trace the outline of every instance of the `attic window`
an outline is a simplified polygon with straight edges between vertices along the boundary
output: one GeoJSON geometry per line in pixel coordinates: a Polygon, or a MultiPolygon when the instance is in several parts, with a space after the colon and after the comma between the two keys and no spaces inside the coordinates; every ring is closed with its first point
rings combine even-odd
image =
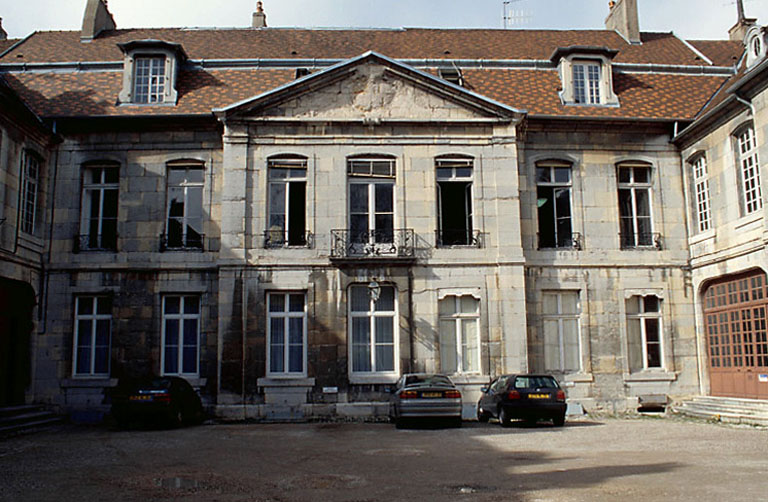
{"type": "Polygon", "coordinates": [[[456,68],[450,68],[446,69],[439,69],[439,77],[455,85],[464,86],[464,81],[463,76],[460,70],[456,68]]]}
{"type": "Polygon", "coordinates": [[[144,56],[137,56],[134,61],[133,92],[133,101],[136,103],[159,103],[164,101],[166,80],[165,71],[166,62],[164,57],[144,56]]]}
{"type": "Polygon", "coordinates": [[[553,53],[551,60],[558,65],[558,69],[561,80],[562,89],[559,94],[563,104],[570,105],[603,106],[619,106],[619,101],[613,90],[612,71],[612,59],[619,52],[608,48],[573,46],[575,47],[559,48],[553,53]]]}
{"type": "Polygon", "coordinates": [[[309,69],[307,68],[297,68],[295,72],[295,79],[298,79],[306,76],[310,74],[311,73],[309,69]]]}
{"type": "Polygon", "coordinates": [[[764,59],[766,55],[766,47],[767,43],[766,28],[758,26],[753,26],[747,33],[745,39],[745,43],[747,50],[747,67],[752,67],[758,62],[764,59]]]}
{"type": "Polygon", "coordinates": [[[118,98],[119,103],[124,104],[150,105],[165,104],[175,105],[178,98],[176,82],[179,68],[186,59],[186,55],[179,44],[165,42],[157,40],[142,40],[118,44],[124,55],[123,86],[118,98]]]}

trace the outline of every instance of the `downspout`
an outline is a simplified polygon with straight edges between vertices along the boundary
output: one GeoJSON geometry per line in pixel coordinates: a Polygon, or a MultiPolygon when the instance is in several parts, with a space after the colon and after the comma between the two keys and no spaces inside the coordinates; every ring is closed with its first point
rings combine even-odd
{"type": "Polygon", "coordinates": [[[756,117],[756,111],[753,103],[749,101],[747,101],[739,96],[739,95],[735,93],[733,94],[736,100],[744,105],[750,109],[752,117],[756,117]]]}
{"type": "Polygon", "coordinates": [[[414,280],[413,273],[413,269],[410,265],[408,268],[408,306],[409,310],[408,314],[409,332],[409,348],[410,352],[409,357],[409,372],[414,372],[415,360],[414,354],[415,346],[414,340],[415,332],[414,312],[413,289],[414,280]]]}
{"type": "MultiPolygon", "coordinates": [[[[50,213],[49,236],[47,244],[47,259],[41,263],[41,306],[38,317],[42,325],[38,329],[39,334],[47,332],[47,315],[44,314],[47,312],[48,296],[48,290],[50,279],[50,273],[45,266],[51,262],[52,253],[51,249],[53,240],[53,230],[55,223],[55,214],[56,194],[59,154],[58,146],[54,153],[54,160],[52,182],[50,200],[50,213]]],[[[57,134],[57,122],[54,120],[52,127],[54,135],[57,134]]]]}
{"type": "Polygon", "coordinates": [[[247,321],[247,309],[248,293],[246,285],[245,270],[245,265],[240,273],[241,289],[241,366],[241,398],[243,409],[243,419],[247,419],[246,396],[245,382],[246,380],[246,339],[247,329],[246,325],[247,321]]]}

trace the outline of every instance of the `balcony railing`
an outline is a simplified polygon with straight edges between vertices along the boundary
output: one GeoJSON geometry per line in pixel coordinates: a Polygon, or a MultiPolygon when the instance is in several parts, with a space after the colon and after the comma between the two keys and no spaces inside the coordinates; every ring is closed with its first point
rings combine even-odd
{"type": "Polygon", "coordinates": [[[117,250],[117,234],[105,234],[99,235],[95,234],[77,235],[74,239],[73,252],[77,253],[91,251],[113,252],[117,250]]]}
{"type": "Polygon", "coordinates": [[[263,236],[264,240],[264,248],[270,249],[291,247],[302,248],[312,248],[314,244],[314,235],[308,231],[301,234],[291,234],[287,235],[281,230],[269,230],[264,232],[263,236]]]}
{"type": "Polygon", "coordinates": [[[414,258],[415,233],[413,229],[390,229],[367,231],[362,232],[343,229],[331,230],[331,258],[371,259],[382,258],[414,258]]]}
{"type": "Polygon", "coordinates": [[[187,234],[186,236],[169,234],[160,234],[160,252],[171,251],[204,251],[204,234],[196,234],[187,234]]]}
{"type": "Polygon", "coordinates": [[[538,249],[541,250],[545,249],[582,250],[583,248],[583,239],[581,233],[573,232],[568,236],[559,236],[555,241],[551,237],[545,240],[544,241],[539,233],[538,237],[538,249]]]}
{"type": "Polygon", "coordinates": [[[467,247],[484,248],[485,244],[482,232],[478,230],[452,229],[440,229],[436,231],[436,247],[467,247]]]}
{"type": "Polygon", "coordinates": [[[659,233],[629,233],[620,235],[621,249],[650,249],[663,250],[663,236],[659,233]]]}

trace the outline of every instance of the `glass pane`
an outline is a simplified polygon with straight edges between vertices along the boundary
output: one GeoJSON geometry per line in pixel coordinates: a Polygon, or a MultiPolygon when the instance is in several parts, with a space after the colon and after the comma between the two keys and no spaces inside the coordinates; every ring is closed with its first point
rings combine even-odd
{"type": "Polygon", "coordinates": [[[270,348],[270,371],[273,372],[280,373],[284,371],[284,361],[285,347],[282,345],[272,345],[270,348]]]}
{"type": "Polygon", "coordinates": [[[290,305],[288,310],[291,312],[304,312],[304,294],[291,294],[289,298],[290,305]]]}
{"type": "Polygon", "coordinates": [[[618,168],[618,173],[619,183],[629,183],[631,180],[631,168],[623,167],[618,168]]]}
{"type": "Polygon", "coordinates": [[[627,300],[625,305],[627,314],[636,314],[640,312],[640,306],[642,301],[642,297],[638,296],[633,296],[627,300]]]}
{"type": "Polygon", "coordinates": [[[103,170],[100,168],[91,168],[86,171],[86,183],[95,184],[102,184],[102,174],[103,170]]]}
{"type": "Polygon", "coordinates": [[[293,345],[303,345],[303,318],[289,318],[289,343],[293,345]]]}
{"type": "Polygon", "coordinates": [[[119,168],[104,168],[104,182],[110,184],[114,184],[119,182],[119,168]]]}
{"type": "Polygon", "coordinates": [[[375,311],[380,312],[393,312],[395,309],[395,291],[394,287],[390,286],[380,286],[380,296],[378,300],[375,304],[375,311]]]}
{"type": "Polygon", "coordinates": [[[87,214],[93,219],[98,219],[100,214],[101,190],[88,190],[87,195],[87,202],[88,208],[87,214]]]}
{"type": "Polygon", "coordinates": [[[165,349],[164,367],[165,373],[174,374],[179,372],[178,363],[178,347],[174,346],[166,346],[165,349]]]}
{"type": "Polygon", "coordinates": [[[96,331],[95,344],[100,347],[109,346],[110,341],[111,321],[109,320],[96,320],[96,331]]]}
{"type": "Polygon", "coordinates": [[[543,308],[544,314],[548,314],[550,315],[559,313],[558,307],[557,294],[545,293],[543,296],[543,308]]]}
{"type": "Polygon", "coordinates": [[[279,345],[285,345],[285,323],[283,318],[272,318],[270,321],[270,343],[273,347],[279,345]]]}
{"type": "Polygon", "coordinates": [[[186,346],[197,346],[198,330],[198,324],[197,319],[185,319],[184,321],[183,344],[186,346]]]}
{"type": "Polygon", "coordinates": [[[392,243],[394,239],[393,229],[394,227],[394,220],[393,215],[389,214],[381,215],[377,214],[375,218],[375,226],[376,230],[375,235],[375,242],[380,243],[392,243]]]}
{"type": "Polygon", "coordinates": [[[656,343],[647,345],[647,352],[648,358],[647,363],[649,368],[658,368],[662,367],[661,360],[661,348],[659,344],[656,343]]]}
{"type": "Polygon", "coordinates": [[[394,175],[393,162],[389,161],[373,161],[372,164],[372,171],[374,175],[385,176],[390,176],[394,175]]]}
{"type": "Polygon", "coordinates": [[[561,370],[559,335],[559,324],[557,320],[549,320],[545,320],[543,325],[544,331],[544,349],[545,369],[548,370],[561,370]]]}
{"type": "Polygon", "coordinates": [[[440,349],[441,359],[441,371],[444,373],[455,373],[457,370],[457,365],[456,328],[456,322],[452,320],[441,320],[439,323],[440,349]]]}
{"type": "Polygon", "coordinates": [[[351,215],[350,220],[350,240],[355,243],[367,243],[368,241],[369,222],[367,214],[363,215],[351,215]]]}
{"type": "Polygon", "coordinates": [[[350,288],[351,306],[351,310],[354,312],[368,312],[370,309],[370,301],[369,290],[367,286],[353,286],[350,288]]]}
{"type": "Polygon", "coordinates": [[[659,342],[659,323],[658,319],[645,319],[646,335],[646,341],[650,343],[651,342],[659,342]]]}
{"type": "Polygon", "coordinates": [[[547,167],[539,167],[536,169],[537,183],[547,183],[551,182],[551,168],[547,167]]]}
{"type": "Polygon", "coordinates": [[[177,319],[167,319],[165,326],[165,342],[166,346],[175,346],[179,344],[179,337],[180,321],[177,319]]]}
{"type": "Polygon", "coordinates": [[[645,167],[634,167],[634,183],[648,183],[650,179],[650,169],[645,167]]]}
{"type": "Polygon", "coordinates": [[[90,348],[92,341],[92,320],[79,320],[78,323],[78,330],[77,328],[78,335],[77,346],[80,348],[90,348]]]}
{"type": "Polygon", "coordinates": [[[644,312],[659,312],[660,303],[658,297],[654,295],[644,296],[643,300],[644,312]]]}
{"type": "Polygon", "coordinates": [[[303,372],[303,347],[300,345],[291,345],[289,348],[289,372],[295,373],[299,373],[303,372]]]}
{"type": "Polygon", "coordinates": [[[393,345],[376,345],[376,371],[394,371],[394,349],[393,345]]]}
{"type": "Polygon", "coordinates": [[[370,350],[370,326],[368,318],[353,318],[352,329],[352,339],[353,343],[352,348],[353,371],[371,371],[370,350]]]}
{"type": "Polygon", "coordinates": [[[95,350],[94,357],[94,374],[108,374],[109,370],[109,347],[99,347],[95,350]]]}
{"type": "Polygon", "coordinates": [[[186,177],[186,169],[172,168],[168,170],[168,184],[171,186],[176,186],[180,185],[185,181],[186,177]]]}
{"type": "Polygon", "coordinates": [[[283,180],[289,178],[289,169],[275,168],[269,168],[269,179],[283,180]]]}
{"type": "Polygon", "coordinates": [[[78,315],[89,315],[93,313],[93,308],[94,298],[90,297],[82,297],[77,299],[77,311],[78,315]]]}
{"type": "Polygon", "coordinates": [[[456,296],[448,296],[438,302],[439,308],[439,316],[448,316],[452,315],[456,313],[456,296]]]}
{"type": "Polygon", "coordinates": [[[558,167],[554,168],[555,176],[555,182],[560,183],[570,183],[571,169],[566,167],[558,167]]]}
{"type": "Polygon", "coordinates": [[[90,363],[90,353],[91,355],[90,349],[81,347],[77,351],[76,374],[88,374],[91,372],[90,363]]]}
{"type": "Polygon", "coordinates": [[[199,298],[195,296],[185,296],[184,299],[184,314],[199,314],[199,298]]]}
{"type": "Polygon", "coordinates": [[[180,297],[172,297],[165,297],[165,305],[164,314],[176,314],[180,313],[180,297]]]}
{"type": "Polygon", "coordinates": [[[202,219],[203,209],[202,210],[203,191],[203,187],[187,187],[187,217],[190,219],[198,220],[202,219]]]}
{"type": "Polygon", "coordinates": [[[282,183],[270,183],[269,204],[270,216],[275,215],[283,215],[286,211],[285,205],[286,197],[286,184],[282,183]]]}
{"type": "Polygon", "coordinates": [[[104,195],[103,212],[102,216],[105,218],[114,218],[117,216],[118,200],[118,191],[114,189],[110,189],[108,190],[104,190],[104,195]]]}
{"type": "Polygon", "coordinates": [[[269,312],[285,312],[285,295],[281,294],[269,294],[269,312]]]}
{"type": "Polygon", "coordinates": [[[650,206],[649,191],[645,189],[635,189],[636,205],[636,213],[638,217],[646,217],[650,216],[650,206]]]}
{"type": "Polygon", "coordinates": [[[470,295],[464,295],[460,297],[460,309],[461,313],[468,314],[474,314],[478,313],[479,305],[479,300],[470,295]]]}
{"type": "Polygon", "coordinates": [[[461,178],[468,178],[472,177],[472,168],[468,167],[464,167],[466,168],[456,168],[456,177],[461,178]]]}
{"type": "Polygon", "coordinates": [[[640,319],[628,319],[627,324],[628,345],[629,353],[629,364],[631,370],[636,371],[643,369],[643,354],[641,334],[641,328],[640,319]]]}
{"type": "Polygon", "coordinates": [[[388,213],[392,213],[394,208],[393,203],[394,185],[390,184],[375,184],[375,212],[379,213],[383,212],[388,213]]]}
{"type": "Polygon", "coordinates": [[[197,363],[197,347],[184,347],[183,352],[183,366],[182,373],[194,374],[198,372],[197,363]]]}
{"type": "Polygon", "coordinates": [[[391,344],[394,340],[394,318],[388,317],[375,317],[376,341],[377,344],[391,344]]]}
{"type": "Polygon", "coordinates": [[[463,371],[467,372],[478,371],[478,367],[479,353],[478,355],[479,347],[477,325],[477,320],[466,319],[461,321],[462,331],[462,347],[463,371]]]}
{"type": "Polygon", "coordinates": [[[436,169],[437,173],[437,178],[440,179],[451,179],[453,174],[453,169],[451,168],[438,168],[436,169]]]}
{"type": "Polygon", "coordinates": [[[570,189],[558,189],[554,191],[554,195],[556,199],[556,216],[559,218],[568,218],[571,216],[570,193],[570,189]]]}
{"type": "Polygon", "coordinates": [[[576,292],[561,292],[562,304],[562,313],[567,314],[579,314],[579,294],[576,292]]]}
{"type": "Polygon", "coordinates": [[[563,321],[563,333],[564,355],[565,365],[564,369],[567,371],[576,371],[580,370],[580,357],[578,333],[578,321],[573,319],[567,319],[563,321]]]}
{"type": "Polygon", "coordinates": [[[357,213],[367,213],[369,209],[368,202],[368,184],[350,184],[350,212],[357,213]]]}

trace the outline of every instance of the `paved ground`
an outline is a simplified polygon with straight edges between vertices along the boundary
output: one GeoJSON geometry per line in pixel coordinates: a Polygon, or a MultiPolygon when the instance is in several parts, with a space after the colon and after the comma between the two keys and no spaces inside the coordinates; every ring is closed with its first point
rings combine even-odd
{"type": "Polygon", "coordinates": [[[198,501],[388,501],[392,500],[443,501],[614,501],[618,500],[667,501],[768,501],[768,429],[726,426],[690,421],[645,418],[641,419],[594,419],[568,423],[563,429],[548,426],[500,428],[497,424],[466,423],[462,429],[396,429],[390,424],[339,423],[284,425],[208,425],[184,429],[115,431],[107,428],[68,427],[0,440],[0,501],[132,501],[171,500],[198,501]]]}

